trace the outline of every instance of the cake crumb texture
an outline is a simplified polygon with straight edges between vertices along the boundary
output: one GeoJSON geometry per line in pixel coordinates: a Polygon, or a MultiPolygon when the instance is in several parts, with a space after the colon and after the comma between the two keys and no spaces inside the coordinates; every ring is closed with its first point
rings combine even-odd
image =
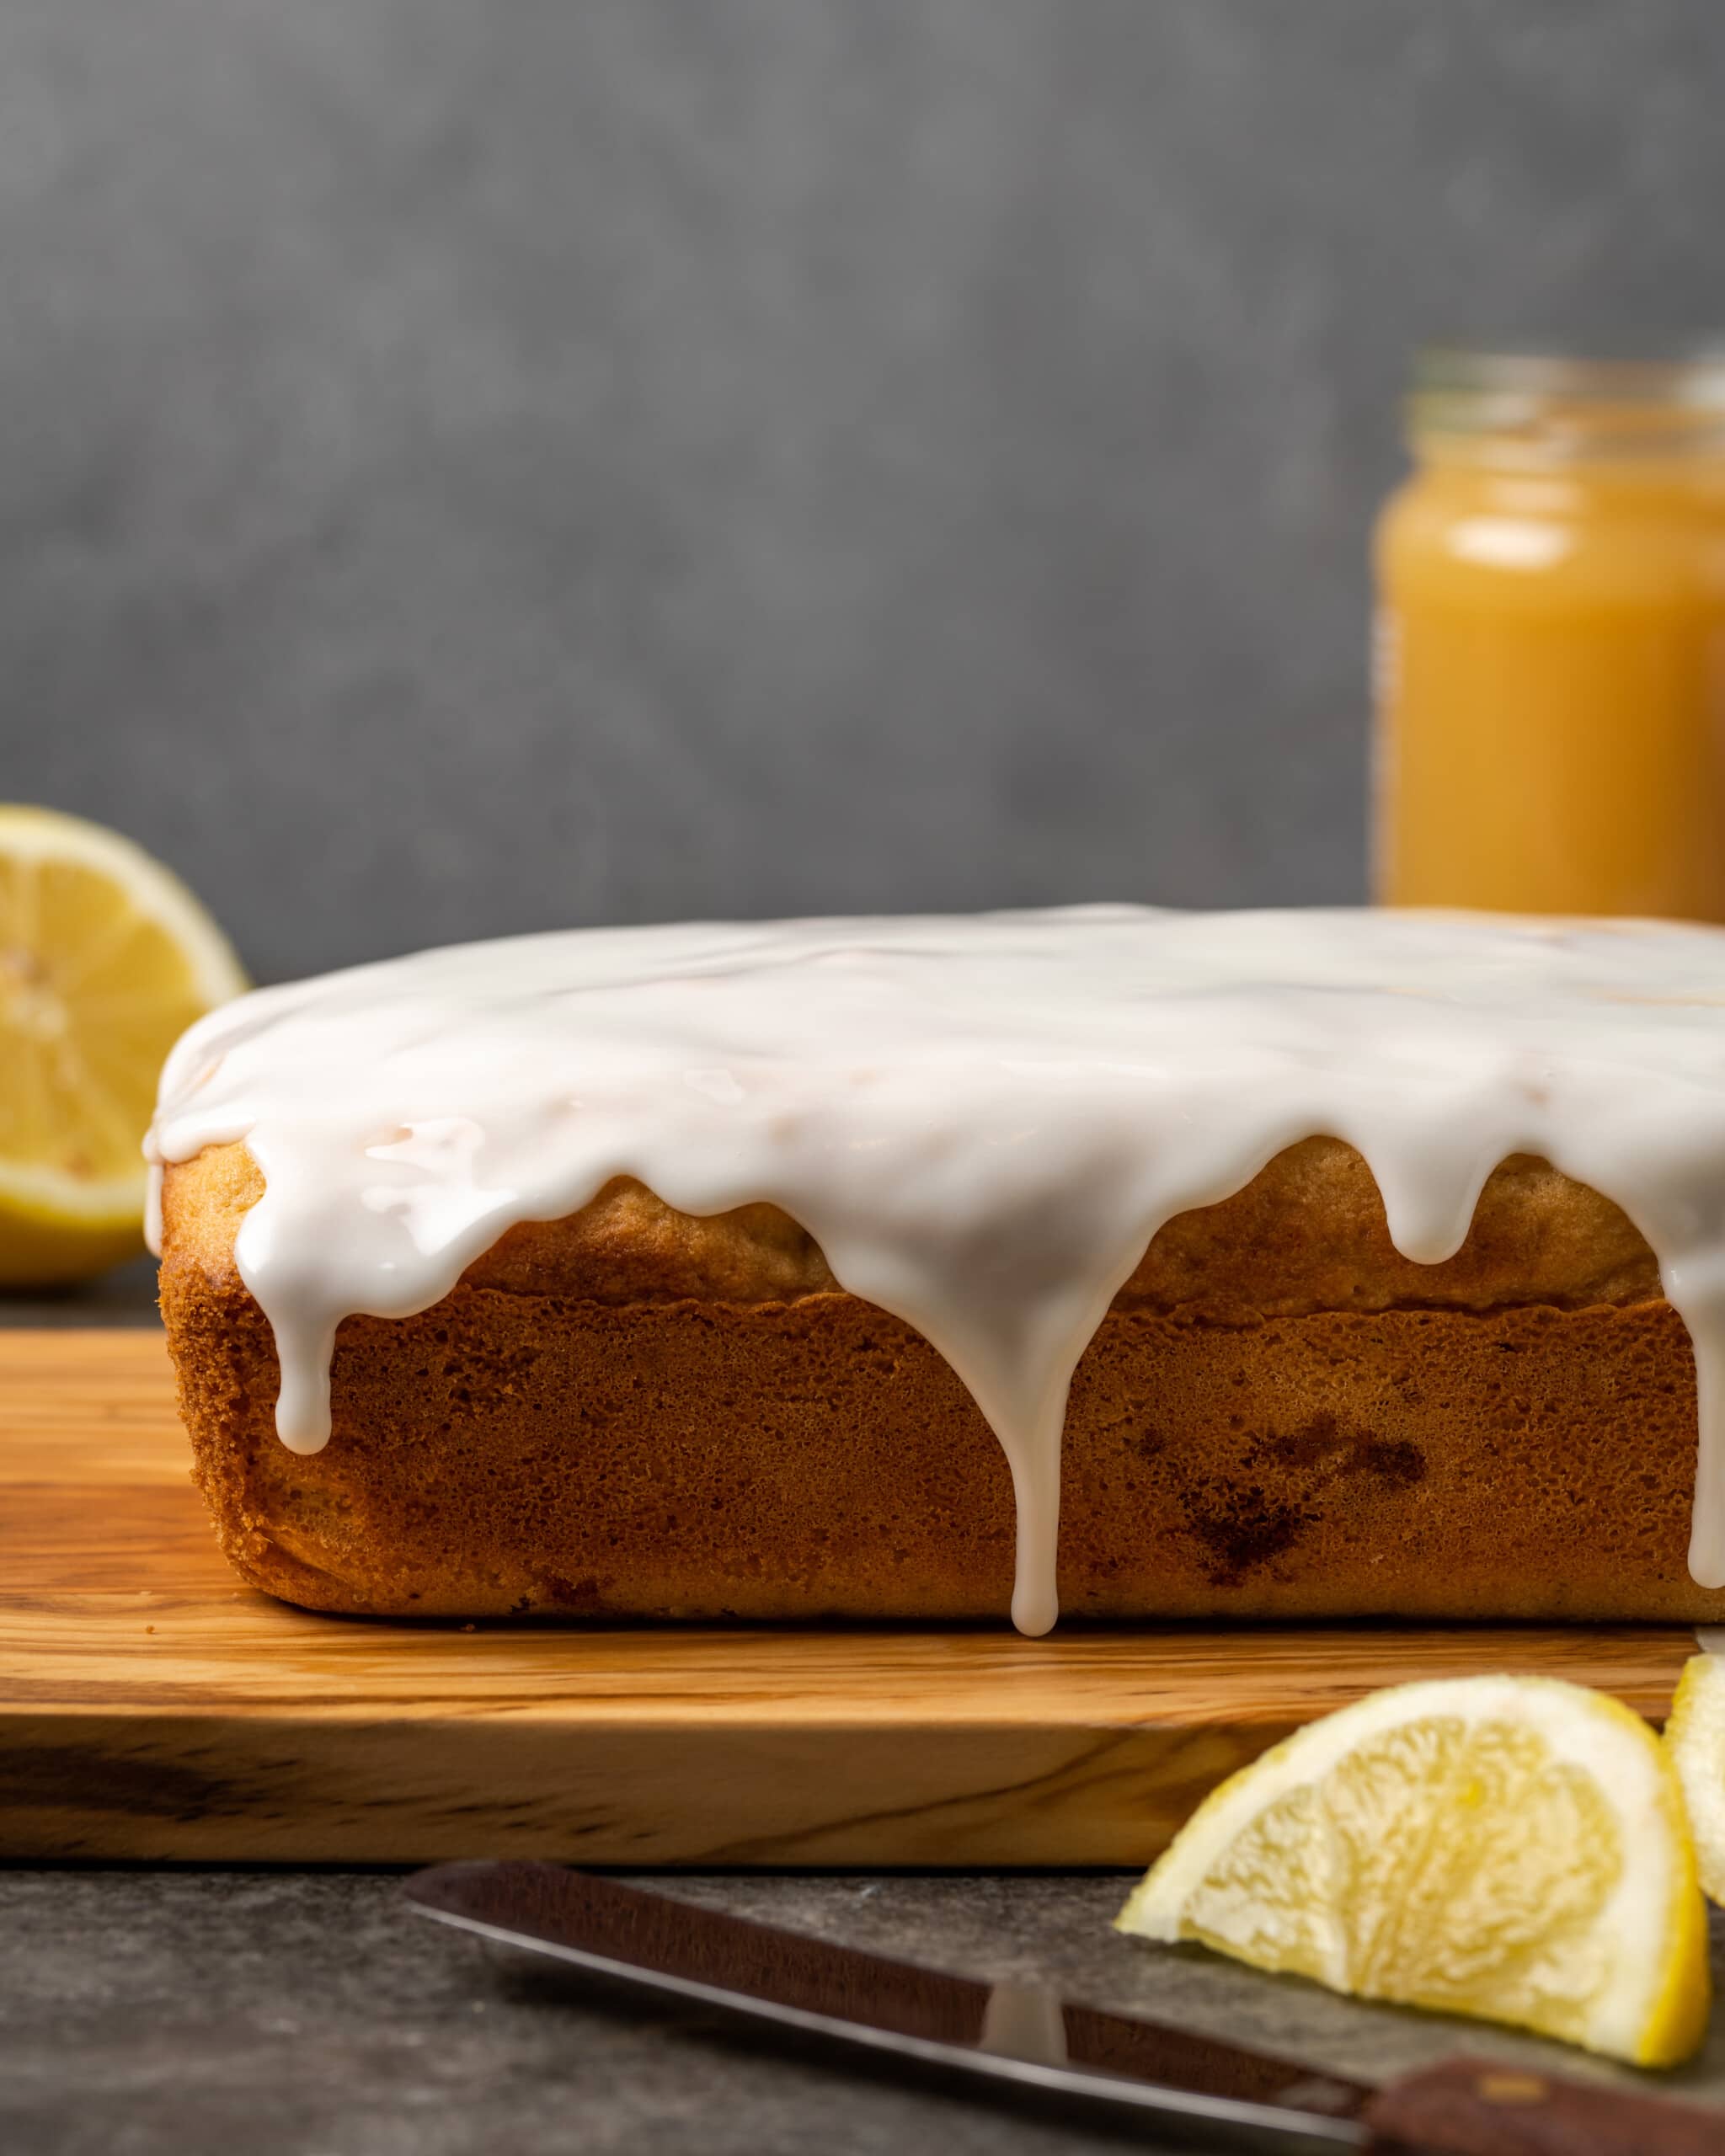
{"type": "MultiPolygon", "coordinates": [[[[770,1205],[697,1220],[620,1182],[569,1219],[511,1228],[439,1305],[402,1321],[350,1317],[337,1337],[332,1442],[311,1457],[289,1452],[272,1427],[278,1371],[269,1326],[237,1273],[232,1238],[263,1182],[243,1147],[221,1147],[167,1173],[163,1302],[198,1478],[227,1555],[251,1584],[312,1609],[389,1615],[788,1620],[1004,1617],[1012,1595],[1015,1516],[1001,1451],[950,1368],[909,1326],[840,1289],[813,1239],[770,1205]]],[[[1696,1588],[1685,1566],[1696,1440],[1693,1358],[1646,1245],[1616,1205],[1526,1155],[1505,1162],[1487,1184],[1467,1245],[1445,1265],[1416,1266],[1395,1252],[1366,1163],[1336,1140],[1293,1146],[1232,1198],[1169,1221],[1106,1318],[1074,1380],[1064,1456],[1059,1589],[1066,1614],[1096,1618],[1336,1616],[1719,1620],[1725,1594],[1696,1588]]]]}

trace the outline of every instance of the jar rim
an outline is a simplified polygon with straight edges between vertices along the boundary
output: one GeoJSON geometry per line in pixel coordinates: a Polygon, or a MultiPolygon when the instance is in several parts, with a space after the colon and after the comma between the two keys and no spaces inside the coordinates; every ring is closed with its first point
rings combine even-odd
{"type": "Polygon", "coordinates": [[[1698,342],[1687,350],[1597,356],[1574,352],[1426,347],[1416,353],[1407,412],[1410,432],[1417,446],[1448,440],[1456,446],[1530,464],[1725,453],[1725,338],[1698,342]]]}

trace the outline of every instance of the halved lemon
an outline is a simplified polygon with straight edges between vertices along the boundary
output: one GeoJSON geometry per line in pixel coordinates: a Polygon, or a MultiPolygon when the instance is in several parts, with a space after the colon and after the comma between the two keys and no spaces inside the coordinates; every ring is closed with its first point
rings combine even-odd
{"type": "Polygon", "coordinates": [[[1416,1684],[1379,1692],[1303,1730],[1224,1783],[1204,1802],[1128,1901],[1117,1928],[1154,1940],[1196,1941],[1266,1970],[1302,1974],[1340,1992],[1509,2023],[1648,2067],[1676,2063],[1700,2044],[1710,2004],[1705,1914],[1678,1777],[1653,1730],[1605,1694],[1546,1678],[1495,1676],[1416,1684]]]}
{"type": "Polygon", "coordinates": [[[163,1057],[186,1024],[248,985],[233,950],[203,908],[174,875],[130,841],[98,825],[46,808],[0,805],[0,1285],[47,1284],[92,1276],[141,1249],[147,1179],[140,1152],[163,1057]]]}
{"type": "Polygon", "coordinates": [[[1696,1852],[1700,1882],[1706,1895],[1716,1903],[1725,1903],[1725,1660],[1705,1652],[1689,1660],[1681,1674],[1664,1737],[1684,1790],[1696,1852]]]}

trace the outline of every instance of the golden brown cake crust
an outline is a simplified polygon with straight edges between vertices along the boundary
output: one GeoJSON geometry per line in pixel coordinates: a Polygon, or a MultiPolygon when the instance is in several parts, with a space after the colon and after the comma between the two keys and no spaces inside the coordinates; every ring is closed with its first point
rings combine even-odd
{"type": "MultiPolygon", "coordinates": [[[[1536,1302],[1565,1309],[1658,1299],[1661,1290],[1653,1253],[1616,1205],[1529,1155],[1512,1156],[1486,1182],[1465,1247],[1444,1264],[1417,1265],[1395,1250],[1372,1172],[1356,1150],[1332,1139],[1314,1138],[1280,1153],[1244,1188],[1220,1203],[1174,1217],[1156,1237],[1119,1301],[1235,1322],[1317,1310],[1378,1310],[1405,1305],[1482,1310],[1536,1302]]],[[[638,1183],[618,1180],[572,1217],[511,1228],[466,1272],[467,1284],[617,1305],[694,1298],[717,1303],[763,1304],[838,1289],[815,1241],[776,1207],[760,1203],[704,1219],[676,1212],[638,1183]]],[[[170,1264],[195,1263],[212,1283],[238,1284],[232,1246],[241,1218],[263,1193],[263,1177],[242,1145],[214,1148],[165,1175],[163,1246],[170,1264]]]]}
{"type": "MultiPolygon", "coordinates": [[[[233,1235],[263,1184],[243,1147],[216,1148],[166,1176],[163,1300],[199,1479],[228,1556],[253,1584],[314,1609],[398,1614],[938,1619],[1003,1614],[1010,1597],[1014,1524],[1000,1449],[946,1364],[907,1326],[839,1289],[812,1239],[771,1205],[697,1220],[620,1182],[572,1219],[511,1229],[435,1308],[401,1322],[354,1317],[341,1326],[334,1370],[334,1436],[322,1454],[296,1456],[273,1435],[276,1365],[270,1330],[234,1268],[233,1235]]],[[[1652,1253],[1617,1207],[1537,1161],[1517,1156],[1489,1179],[1466,1246],[1445,1265],[1416,1267],[1394,1251],[1370,1171],[1346,1145],[1320,1138],[1288,1150],[1234,1198],[1167,1223],[1102,1326],[1073,1385],[1063,1476],[1060,1591],[1068,1614],[1091,1616],[1725,1618],[1725,1595],[1696,1588],[1685,1564],[1696,1447],[1693,1361],[1682,1324],[1661,1298],[1652,1253]]]]}

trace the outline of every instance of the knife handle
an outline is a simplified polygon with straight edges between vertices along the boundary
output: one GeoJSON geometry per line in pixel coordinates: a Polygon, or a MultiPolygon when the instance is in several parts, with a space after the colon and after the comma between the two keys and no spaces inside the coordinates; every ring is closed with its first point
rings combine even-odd
{"type": "Polygon", "coordinates": [[[1599,2084],[1578,2082],[1487,2060],[1460,2057],[1389,2084],[1375,2094],[1359,2113],[1375,2152],[1418,2151],[1422,2156],[1721,2156],[1725,2150],[1725,2116],[1599,2084]]]}

